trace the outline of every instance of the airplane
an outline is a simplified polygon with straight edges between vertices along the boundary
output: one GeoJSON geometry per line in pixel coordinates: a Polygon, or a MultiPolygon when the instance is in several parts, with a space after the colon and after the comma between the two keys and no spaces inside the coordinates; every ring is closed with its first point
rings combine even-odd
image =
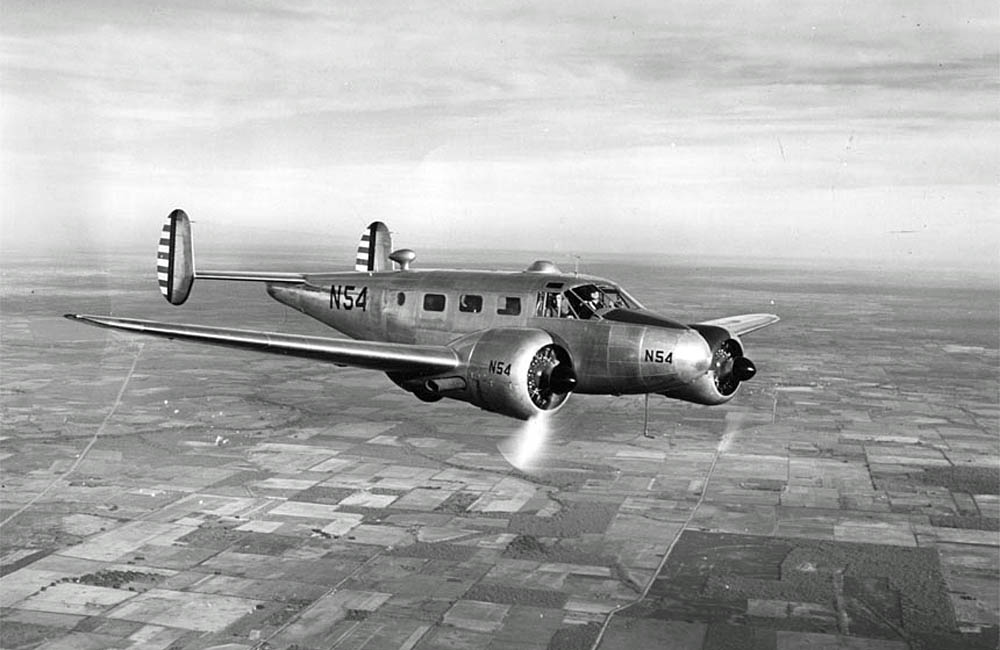
{"type": "Polygon", "coordinates": [[[779,316],[765,313],[744,314],[687,325],[651,312],[614,281],[594,276],[562,272],[550,261],[538,260],[520,272],[414,269],[415,253],[409,249],[392,250],[391,235],[385,223],[375,220],[361,235],[354,272],[288,273],[245,271],[203,271],[195,268],[190,218],[178,208],[167,216],[158,245],[157,274],[161,294],[174,306],[185,303],[196,280],[263,282],[270,297],[352,338],[331,338],[92,315],[66,314],[69,319],[107,328],[154,336],[280,354],[385,372],[392,382],[427,403],[450,398],[524,421],[562,408],[571,394],[642,395],[654,394],[704,405],[723,404],[734,397],[741,383],[756,375],[756,367],[745,355],[740,337],[779,321],[779,316]]]}

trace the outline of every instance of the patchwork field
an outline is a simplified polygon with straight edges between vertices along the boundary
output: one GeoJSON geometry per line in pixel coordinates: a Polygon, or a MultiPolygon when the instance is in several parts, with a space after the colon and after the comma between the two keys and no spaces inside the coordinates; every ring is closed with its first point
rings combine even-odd
{"type": "MultiPolygon", "coordinates": [[[[323,328],[269,300],[260,286],[203,283],[180,310],[161,301],[146,256],[75,258],[73,268],[56,259],[5,257],[0,308],[2,419],[0,510],[0,645],[4,648],[270,648],[579,648],[790,649],[794,648],[953,649],[997,647],[1000,604],[1000,407],[998,396],[1000,294],[992,278],[787,267],[634,266],[611,258],[584,264],[584,271],[616,279],[652,309],[688,322],[741,312],[774,311],[784,321],[743,341],[760,372],[727,406],[710,408],[650,399],[650,438],[644,438],[642,398],[574,396],[555,419],[540,469],[527,474],[511,467],[498,450],[521,425],[460,403],[421,404],[380,374],[292,359],[115,334],[63,320],[63,312],[96,313],[329,335],[323,328]]],[[[262,254],[254,266],[288,269],[262,254]]]]}

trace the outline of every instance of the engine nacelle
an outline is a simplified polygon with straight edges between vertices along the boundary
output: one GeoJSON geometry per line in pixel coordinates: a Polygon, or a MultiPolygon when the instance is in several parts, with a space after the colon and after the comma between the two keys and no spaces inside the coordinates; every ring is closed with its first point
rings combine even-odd
{"type": "Polygon", "coordinates": [[[692,325],[708,343],[713,355],[709,370],[692,382],[661,393],[670,398],[678,399],[704,405],[717,405],[730,401],[735,395],[741,382],[751,378],[757,373],[754,364],[744,356],[741,342],[728,331],[720,327],[704,325],[692,325]]]}
{"type": "Polygon", "coordinates": [[[729,401],[735,396],[736,390],[726,396],[718,390],[714,377],[710,374],[705,374],[695,381],[677,388],[660,393],[669,398],[681,400],[703,405],[718,405],[729,401]]]}
{"type": "Polygon", "coordinates": [[[423,391],[465,401],[490,411],[525,420],[543,412],[552,412],[560,408],[576,385],[576,377],[570,355],[551,335],[542,330],[526,328],[498,328],[472,334],[450,345],[463,360],[463,365],[446,375],[425,380],[422,385],[423,391]]]}

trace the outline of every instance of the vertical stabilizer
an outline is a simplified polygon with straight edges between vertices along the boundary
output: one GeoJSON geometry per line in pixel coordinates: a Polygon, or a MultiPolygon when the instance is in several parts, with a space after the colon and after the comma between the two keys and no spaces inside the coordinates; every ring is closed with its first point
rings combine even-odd
{"type": "Polygon", "coordinates": [[[157,277],[161,292],[171,304],[180,305],[185,302],[190,292],[194,278],[193,254],[190,222],[187,214],[183,210],[177,209],[169,214],[163,227],[159,241],[157,259],[157,277]]]}
{"type": "Polygon", "coordinates": [[[392,270],[392,264],[389,258],[392,246],[390,233],[386,225],[381,221],[371,222],[362,235],[357,252],[355,270],[361,272],[376,272],[392,270]]]}

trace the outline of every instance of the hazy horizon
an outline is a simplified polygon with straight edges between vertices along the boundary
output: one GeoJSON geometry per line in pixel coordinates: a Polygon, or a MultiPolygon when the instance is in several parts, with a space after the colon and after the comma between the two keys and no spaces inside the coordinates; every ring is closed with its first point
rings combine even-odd
{"type": "Polygon", "coordinates": [[[938,266],[994,273],[1000,268],[1000,140],[998,136],[998,15],[992,2],[840,4],[617,3],[554,8],[505,3],[478,9],[417,3],[359,5],[181,2],[158,6],[102,0],[93,3],[9,2],[0,7],[0,129],[0,244],[4,249],[95,250],[147,247],[170,209],[183,206],[196,222],[196,247],[242,249],[258,241],[292,249],[306,240],[348,251],[367,222],[387,221],[401,247],[548,251],[552,257],[597,252],[643,256],[854,261],[879,268],[938,266]]]}
{"type": "MultiPolygon", "coordinates": [[[[894,260],[888,264],[873,260],[842,258],[793,258],[789,257],[747,258],[733,256],[678,254],[668,257],[645,254],[599,251],[554,254],[550,251],[523,249],[489,249],[462,247],[431,247],[417,248],[414,269],[483,269],[507,271],[523,271],[532,261],[544,259],[555,263],[562,272],[596,275],[619,281],[618,269],[634,268],[669,280],[672,270],[736,272],[742,269],[754,274],[766,273],[775,281],[787,280],[790,273],[801,273],[803,282],[815,282],[824,276],[829,283],[860,281],[901,285],[988,288],[1000,296],[1000,281],[993,270],[982,266],[951,266],[912,260],[907,263],[894,260]]],[[[234,247],[218,242],[195,246],[195,255],[199,269],[311,272],[340,272],[353,270],[355,246],[345,240],[330,246],[313,241],[288,246],[254,243],[234,247]]],[[[62,273],[75,268],[81,273],[108,273],[127,276],[120,279],[140,280],[154,277],[154,264],[147,241],[141,248],[110,243],[103,247],[69,247],[61,251],[31,247],[0,247],[0,268],[5,273],[15,273],[23,263],[51,263],[52,272],[62,273]]],[[[397,248],[407,247],[405,242],[398,242],[397,248]]]]}

